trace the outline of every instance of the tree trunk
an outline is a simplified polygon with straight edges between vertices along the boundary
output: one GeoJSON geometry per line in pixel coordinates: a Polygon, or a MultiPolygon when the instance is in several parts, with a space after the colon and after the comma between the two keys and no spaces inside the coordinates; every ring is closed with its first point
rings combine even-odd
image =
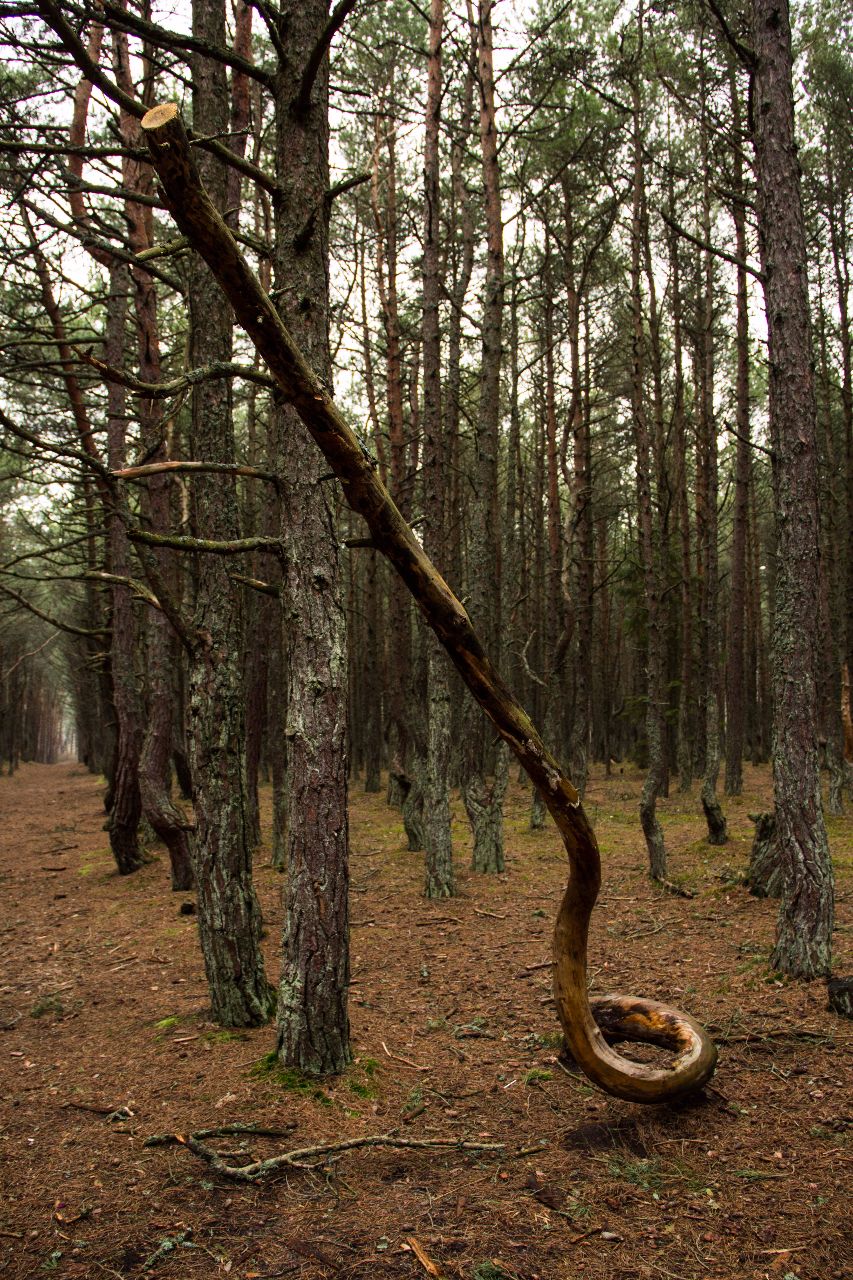
{"type": "Polygon", "coordinates": [[[555,1000],[570,1050],[588,1076],[617,1097],[649,1103],[680,1098],[702,1087],[714,1072],[717,1051],[700,1026],[687,1016],[649,1000],[614,995],[596,1003],[596,1012],[627,1039],[639,1038],[662,1044],[677,1056],[671,1066],[659,1069],[620,1056],[607,1046],[597,1028],[587,993],[587,943],[590,918],[602,882],[600,857],[594,834],[575,788],[546,747],[529,716],[498,675],[459,600],[448,587],[388,494],[364,448],[312,371],[240,253],[200,181],[176,107],[170,104],[153,109],[144,119],[151,154],[177,224],[211,266],[251,340],[256,344],[276,381],[342,483],[348,504],[365,519],[373,541],[402,577],[465,682],[543,796],[563,838],[571,872],[555,928],[555,1000]]]}
{"type": "MultiPolygon", "coordinates": [[[[708,829],[708,842],[717,847],[727,842],[726,820],[717,795],[720,753],[719,714],[719,582],[718,559],[718,461],[717,428],[714,407],[714,261],[710,250],[704,250],[702,262],[703,289],[702,296],[699,427],[699,442],[702,454],[706,504],[705,509],[703,557],[704,652],[705,664],[703,674],[705,709],[705,763],[701,801],[708,829]]],[[[712,243],[709,136],[707,114],[707,89],[703,61],[700,80],[701,104],[701,158],[703,177],[702,213],[702,234],[706,244],[712,243]]]]}
{"type": "MultiPolygon", "coordinates": [[[[136,650],[137,629],[131,590],[122,584],[112,587],[112,627],[110,665],[117,732],[115,761],[112,779],[112,801],[107,824],[111,848],[119,871],[123,875],[137,871],[144,861],[139,842],[139,825],[142,809],[139,781],[139,762],[142,739],[141,707],[137,675],[136,650]]],[[[110,270],[110,291],[107,303],[107,327],[105,354],[108,363],[123,365],[129,283],[127,268],[115,264],[110,270]]],[[[110,383],[107,390],[108,412],[108,466],[116,471],[125,465],[125,442],[127,426],[126,392],[116,383],[110,383]]],[[[130,575],[130,550],[124,523],[116,513],[109,519],[108,548],[110,572],[125,578],[130,575]]]]}
{"type": "MultiPolygon", "coordinates": [[[[260,944],[262,921],[252,882],[252,856],[245,754],[245,695],[241,654],[245,643],[241,588],[232,581],[223,556],[199,556],[193,630],[197,638],[189,657],[188,743],[197,823],[195,862],[200,938],[215,1020],[227,1026],[251,1026],[265,1022],[273,1009],[273,994],[265,976],[260,944]]],[[[205,265],[194,258],[189,269],[190,361],[193,368],[231,359],[233,319],[205,265]]],[[[231,463],[235,457],[230,381],[218,379],[192,388],[191,455],[198,460],[231,463]]],[[[208,474],[195,479],[193,491],[195,525],[206,538],[229,540],[240,535],[235,478],[224,474],[208,474]]],[[[220,62],[194,57],[193,94],[194,124],[199,133],[220,134],[228,129],[229,107],[225,71],[220,62]]],[[[196,0],[193,9],[193,34],[213,44],[225,45],[225,3],[196,0]]],[[[220,211],[226,206],[227,178],[223,165],[206,152],[199,154],[200,171],[220,211]]]]}
{"type": "Polygon", "coordinates": [[[815,399],[812,370],[805,237],[794,127],[791,38],[787,0],[752,0],[753,45],[755,52],[753,107],[759,234],[764,271],[770,370],[770,426],[777,561],[773,639],[773,767],[778,850],[785,877],[773,965],[792,976],[809,979],[830,973],[833,918],[833,877],[821,803],[817,750],[818,588],[819,529],[815,399]]]}
{"type": "MultiPolygon", "coordinates": [[[[439,140],[442,83],[441,52],[444,13],[443,0],[431,0],[424,172],[425,184],[423,275],[423,482],[424,548],[434,563],[443,564],[446,550],[444,502],[444,448],[441,385],[441,345],[439,307],[441,288],[439,253],[440,217],[439,140]]],[[[433,636],[426,636],[427,737],[423,787],[426,868],[425,893],[428,898],[450,897],[455,893],[449,803],[449,768],[451,756],[451,715],[448,671],[445,658],[433,636]]]]}
{"type": "MultiPolygon", "coordinates": [[[[633,186],[631,236],[631,309],[632,313],[631,390],[632,421],[636,454],[636,476],[639,546],[643,575],[647,638],[647,678],[646,727],[648,766],[640,803],[640,819],[648,850],[650,873],[653,879],[666,880],[667,868],[663,832],[656,813],[656,801],[663,787],[665,771],[665,687],[664,638],[662,614],[660,549],[652,495],[652,452],[644,399],[645,343],[641,289],[641,253],[643,242],[644,203],[644,177],[639,68],[634,68],[632,84],[633,110],[633,186]]],[[[642,12],[639,29],[640,33],[639,57],[642,50],[642,12]]]]}
{"type": "MultiPolygon", "coordinates": [[[[171,768],[175,689],[172,673],[176,658],[174,633],[161,609],[147,609],[145,642],[148,712],[139,763],[139,781],[144,818],[169,852],[172,890],[186,891],[192,888],[192,825],[171,800],[171,768]]],[[[160,350],[157,317],[157,296],[153,277],[137,264],[130,269],[136,324],[139,380],[153,384],[161,380],[160,350]]],[[[138,410],[142,451],[150,463],[166,461],[168,453],[160,399],[139,399],[138,410]]],[[[172,478],[163,474],[150,477],[143,493],[142,506],[151,532],[165,534],[171,529],[172,478]]],[[[136,255],[152,247],[152,209],[148,205],[127,198],[124,207],[129,246],[136,255]]],[[[155,190],[151,168],[128,155],[122,159],[122,178],[124,189],[150,198],[155,190]]],[[[132,97],[135,93],[126,33],[112,32],[113,64],[116,83],[132,97]]],[[[119,114],[121,136],[128,149],[139,146],[139,121],[123,108],[119,114]]],[[[159,572],[170,587],[174,579],[174,553],[163,551],[157,555],[159,572]]],[[[151,90],[150,76],[144,84],[144,93],[151,90]]]]}
{"type": "MultiPolygon", "coordinates": [[[[504,259],[497,130],[495,112],[491,11],[493,0],[480,0],[477,21],[477,58],[480,101],[480,142],[484,191],[487,244],[484,285],[479,399],[474,445],[473,490],[467,504],[471,524],[468,545],[468,596],[472,615],[500,666],[500,551],[498,497],[501,347],[504,299],[504,259]]],[[[462,792],[473,836],[472,868],[479,873],[498,873],[504,871],[503,826],[502,808],[508,777],[508,762],[503,744],[495,751],[481,710],[472,699],[466,699],[463,723],[464,743],[464,775],[462,792]]],[[[469,5],[469,21],[473,24],[473,14],[469,5]]]]}
{"type": "MultiPolygon", "coordinates": [[[[726,673],[726,734],[725,791],[727,795],[741,795],[743,786],[742,775],[745,725],[745,626],[748,506],[751,462],[749,386],[749,336],[747,276],[744,266],[737,267],[736,303],[736,383],[735,392],[736,456],[728,630],[726,673]]],[[[743,168],[740,144],[742,136],[740,100],[736,76],[731,73],[732,126],[735,134],[732,216],[735,227],[737,257],[743,264],[747,255],[743,168]]]]}
{"type": "MultiPolygon", "coordinates": [[[[323,478],[326,470],[301,419],[291,407],[280,401],[275,407],[273,469],[282,476],[283,602],[286,638],[286,818],[283,958],[277,1019],[278,1055],[285,1065],[320,1075],[341,1072],[350,1061],[348,1006],[349,966],[348,881],[348,833],[347,642],[336,518],[337,488],[323,478]]],[[[332,377],[328,341],[328,56],[323,57],[312,84],[303,93],[303,80],[328,19],[326,0],[288,0],[279,7],[282,44],[276,83],[276,176],[281,194],[276,207],[274,265],[282,315],[317,377],[328,385],[332,377]]]]}

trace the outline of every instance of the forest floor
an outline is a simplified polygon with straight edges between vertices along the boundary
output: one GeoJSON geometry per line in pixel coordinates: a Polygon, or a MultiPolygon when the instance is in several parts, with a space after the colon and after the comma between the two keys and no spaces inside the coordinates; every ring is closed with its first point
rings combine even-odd
{"type": "MultiPolygon", "coordinates": [[[[604,884],[591,935],[592,988],[651,996],[690,1011],[716,1034],[721,1056],[714,1084],[693,1104],[645,1108],[605,1097],[557,1062],[560,1040],[549,988],[550,932],[566,873],[556,829],[528,831],[529,793],[515,785],[506,808],[507,874],[489,878],[470,873],[465,815],[455,812],[460,895],[438,904],[421,897],[422,857],[406,852],[401,822],[380,797],[352,788],[352,1068],[320,1086],[269,1071],[272,1028],[226,1033],[209,1020],[195,916],[179,914],[187,895],[172,895],[162,853],[131,878],[115,875],[103,827],[102,787],[78,765],[25,766],[0,784],[0,879],[3,903],[0,984],[0,1272],[3,1277],[342,1277],[459,1277],[465,1280],[543,1280],[625,1278],[827,1280],[853,1277],[853,1025],[827,1011],[825,986],[788,984],[767,970],[776,906],[753,898],[738,882],[751,843],[750,813],[770,806],[770,771],[747,769],[743,797],[726,803],[732,839],[724,848],[706,845],[697,791],[661,803],[673,877],[695,892],[690,899],[664,895],[648,881],[637,811],[641,776],[632,770],[592,779],[586,803],[603,847],[604,884]],[[144,1146],[149,1134],[191,1131],[236,1122],[287,1130],[284,1139],[251,1139],[253,1155],[374,1133],[505,1143],[498,1153],[369,1149],[348,1153],[331,1166],[248,1187],[225,1181],[184,1148],[144,1146]]],[[[853,817],[828,820],[838,879],[836,973],[853,974],[853,817]]],[[[281,881],[260,851],[256,865],[270,975],[277,975],[281,881]]],[[[243,1139],[230,1137],[219,1148],[242,1149],[243,1139]]]]}

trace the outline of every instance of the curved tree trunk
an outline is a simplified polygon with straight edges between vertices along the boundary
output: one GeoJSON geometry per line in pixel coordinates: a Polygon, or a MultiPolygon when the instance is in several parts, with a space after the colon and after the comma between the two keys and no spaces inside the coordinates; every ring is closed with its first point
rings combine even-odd
{"type": "MultiPolygon", "coordinates": [[[[193,887],[192,856],[193,823],[171,801],[171,763],[175,692],[172,670],[175,659],[174,636],[164,614],[158,609],[148,609],[146,637],[147,716],[139,763],[139,779],[143,816],[169,852],[172,890],[185,891],[193,887]]],[[[138,374],[141,381],[154,384],[161,380],[160,350],[157,317],[157,297],[153,277],[138,264],[130,268],[137,336],[138,374]]],[[[142,450],[151,464],[168,458],[160,400],[140,399],[138,409],[142,450]]],[[[163,474],[151,476],[141,499],[151,532],[167,534],[171,526],[171,477],[163,474]]],[[[137,255],[152,247],[152,212],[151,207],[128,198],[124,205],[129,247],[137,255]]],[[[112,32],[113,66],[117,84],[132,97],[135,93],[126,33],[112,32]]],[[[151,198],[154,186],[151,169],[127,155],[121,163],[124,189],[151,198]]],[[[128,149],[139,145],[139,121],[123,108],[119,113],[121,135],[128,149]]],[[[158,555],[160,573],[170,582],[173,576],[174,553],[164,551],[158,555]]],[[[149,77],[143,91],[147,99],[152,84],[149,77]]]]}
{"type": "Polygon", "coordinates": [[[357,437],[312,372],[242,256],[200,182],[176,106],[168,105],[150,111],[144,121],[152,156],[177,224],[214,270],[240,321],[341,483],[349,505],[365,519],[373,541],[399,573],[466,684],[543,796],[562,836],[570,865],[570,877],[555,927],[555,998],[569,1047],[588,1077],[614,1095],[642,1102],[666,1101],[702,1088],[714,1072],[717,1051],[702,1029],[690,1018],[647,1000],[608,996],[598,1007],[599,1016],[624,1039],[649,1039],[676,1052],[673,1066],[661,1070],[620,1057],[605,1044],[588,1001],[586,952],[590,917],[600,888],[601,868],[597,842],[575,789],[546,747],[528,714],[499,677],[461,605],[439,574],[395,505],[357,437]]]}

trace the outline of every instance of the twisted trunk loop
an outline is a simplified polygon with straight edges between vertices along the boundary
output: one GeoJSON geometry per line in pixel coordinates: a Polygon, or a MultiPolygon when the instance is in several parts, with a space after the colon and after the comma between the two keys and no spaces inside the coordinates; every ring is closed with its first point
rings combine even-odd
{"type": "Polygon", "coordinates": [[[587,945],[589,920],[600,888],[600,859],[597,843],[575,788],[547,749],[526,712],[501,679],[484,650],[464,608],[440,576],[382,484],[376,464],[307,365],[203,187],[175,104],[164,104],[150,110],[141,121],[166,202],[178,226],[207,263],[287,400],[294,406],[341,483],[349,505],[367,521],[374,543],[395,567],[471,691],[541,793],[563,839],[571,872],[556,922],[554,939],[556,1003],[568,1046],[585,1075],[608,1093],[635,1102],[667,1102],[699,1089],[710,1079],[716,1064],[716,1049],[706,1033],[692,1018],[651,1001],[612,994],[590,1005],[587,993],[587,945]],[[661,1070],[620,1056],[604,1038],[651,1042],[675,1054],[672,1064],[661,1070]]]}

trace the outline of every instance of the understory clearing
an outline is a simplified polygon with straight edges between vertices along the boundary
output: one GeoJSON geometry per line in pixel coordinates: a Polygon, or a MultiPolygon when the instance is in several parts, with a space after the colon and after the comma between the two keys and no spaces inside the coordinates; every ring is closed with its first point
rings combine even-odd
{"type": "MultiPolygon", "coordinates": [[[[528,831],[530,792],[514,784],[506,808],[507,874],[488,878],[468,872],[467,824],[457,803],[454,822],[460,896],[440,903],[422,898],[422,856],[407,852],[399,814],[352,785],[352,1066],[342,1078],[316,1083],[276,1068],[273,1029],[227,1032],[210,1023],[195,915],[180,912],[193,895],[172,895],[163,853],[130,878],[116,875],[103,826],[102,786],[78,765],[29,765],[0,783],[4,961],[0,986],[0,1090],[2,1097],[0,1275],[11,1277],[420,1277],[437,1274],[469,1280],[666,1277],[841,1280],[853,1273],[849,1215],[853,1182],[853,1024],[827,1011],[825,986],[782,982],[768,970],[776,907],[741,887],[753,830],[748,814],[770,807],[770,770],[746,768],[744,796],[725,802],[732,839],[721,849],[708,846],[697,791],[660,802],[673,878],[696,896],[662,894],[648,879],[637,808],[642,778],[635,770],[593,775],[586,802],[601,843],[604,881],[591,940],[592,990],[640,994],[683,1008],[711,1028],[721,1048],[717,1077],[701,1099],[676,1107],[646,1108],[604,1097],[559,1060],[560,1036],[550,993],[550,934],[567,867],[556,829],[528,831]],[[189,1132],[237,1123],[283,1131],[280,1138],[232,1136],[211,1141],[237,1164],[285,1150],[373,1134],[505,1144],[500,1152],[361,1149],[320,1167],[249,1186],[226,1181],[185,1149],[143,1145],[154,1134],[189,1132]]],[[[836,973],[853,973],[853,817],[827,819],[837,876],[836,973]]],[[[269,972],[278,973],[281,881],[264,847],[255,861],[269,972]]]]}

